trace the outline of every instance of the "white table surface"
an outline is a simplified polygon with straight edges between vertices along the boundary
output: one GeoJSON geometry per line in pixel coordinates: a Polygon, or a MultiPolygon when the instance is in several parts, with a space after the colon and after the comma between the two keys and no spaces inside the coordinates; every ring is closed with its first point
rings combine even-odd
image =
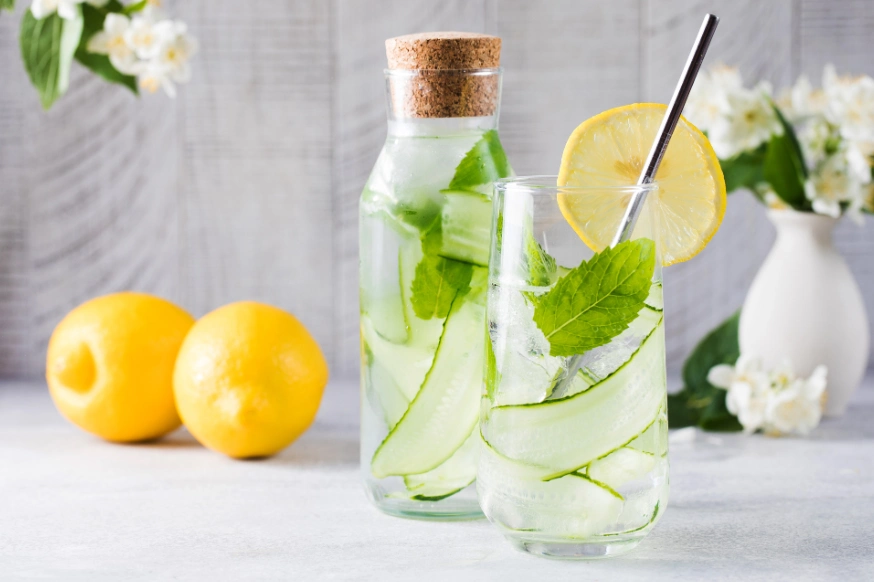
{"type": "Polygon", "coordinates": [[[633,552],[624,557],[593,562],[556,562],[516,552],[485,520],[456,523],[430,523],[386,517],[368,504],[358,481],[357,392],[354,382],[332,382],[315,425],[297,442],[272,460],[234,461],[200,447],[183,429],[154,444],[112,445],[78,430],[59,417],[43,385],[0,383],[0,580],[39,579],[84,580],[400,580],[461,582],[468,580],[708,580],[874,580],[874,379],[869,377],[845,418],[825,421],[812,438],[802,439],[696,433],[694,441],[674,444],[671,450],[671,497],[668,509],[650,536],[633,552]]]}

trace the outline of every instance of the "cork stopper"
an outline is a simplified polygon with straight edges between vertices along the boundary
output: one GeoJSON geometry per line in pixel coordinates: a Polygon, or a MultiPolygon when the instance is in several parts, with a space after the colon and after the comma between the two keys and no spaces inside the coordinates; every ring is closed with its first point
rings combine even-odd
{"type": "Polygon", "coordinates": [[[500,75],[499,71],[485,71],[481,69],[495,69],[500,66],[501,38],[489,35],[459,32],[428,32],[386,39],[386,50],[389,70],[409,73],[389,75],[388,79],[392,111],[395,117],[433,118],[490,116],[496,114],[499,101],[500,75]]]}
{"type": "Polygon", "coordinates": [[[463,32],[427,32],[386,39],[386,50],[389,69],[436,69],[440,70],[453,69],[472,69],[495,68],[500,66],[501,38],[489,35],[463,32]]]}

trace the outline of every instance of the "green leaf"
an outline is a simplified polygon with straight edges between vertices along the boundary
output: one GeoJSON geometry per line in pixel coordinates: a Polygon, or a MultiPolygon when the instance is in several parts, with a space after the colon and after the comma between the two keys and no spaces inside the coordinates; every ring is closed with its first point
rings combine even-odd
{"type": "Polygon", "coordinates": [[[126,15],[130,15],[143,10],[148,4],[148,0],[140,0],[140,1],[129,5],[123,8],[121,12],[126,15]]]}
{"type": "Polygon", "coordinates": [[[557,268],[555,259],[547,253],[537,241],[532,232],[526,232],[526,257],[528,269],[528,284],[535,286],[547,286],[552,284],[555,280],[557,268]]]}
{"type": "Polygon", "coordinates": [[[106,13],[113,13],[122,12],[125,8],[118,2],[114,0],[100,8],[87,4],[82,4],[83,23],[83,32],[75,54],[76,61],[109,82],[119,84],[131,90],[134,94],[138,94],[138,87],[135,76],[123,74],[113,67],[108,56],[92,53],[87,50],[87,45],[92,36],[103,29],[106,13]]]}
{"type": "Polygon", "coordinates": [[[796,210],[808,210],[810,204],[806,197],[804,190],[804,183],[807,177],[807,172],[802,152],[793,128],[775,105],[774,110],[783,129],[783,135],[773,135],[768,144],[763,164],[763,176],[782,200],[796,210]]]}
{"type": "Polygon", "coordinates": [[[83,27],[83,20],[80,11],[75,19],[62,19],[56,13],[39,20],[35,18],[30,10],[26,10],[21,23],[20,38],[21,53],[25,68],[32,83],[37,90],[43,107],[48,110],[54,102],[67,91],[69,80],[69,74],[74,54],[81,38],[83,27]]]}
{"type": "Polygon", "coordinates": [[[434,255],[426,255],[417,265],[413,282],[411,301],[415,313],[420,319],[445,318],[448,314],[453,301],[458,293],[465,293],[469,288],[473,272],[473,268],[471,264],[444,258],[434,255]]]}
{"type": "Polygon", "coordinates": [[[682,372],[684,387],[681,392],[668,396],[668,419],[671,428],[679,428],[687,426],[699,426],[707,430],[728,431],[742,430],[738,420],[727,410],[725,403],[726,391],[711,384],[707,379],[710,369],[719,364],[734,364],[739,356],[738,329],[740,312],[736,312],[711,332],[696,346],[685,363],[682,372]]]}
{"type": "Polygon", "coordinates": [[[755,185],[765,181],[763,171],[765,155],[767,148],[765,143],[752,151],[745,151],[729,159],[720,161],[726,184],[726,188],[729,193],[742,188],[754,191],[755,185]]]}
{"type": "Polygon", "coordinates": [[[496,130],[489,130],[482,137],[464,157],[457,167],[453,178],[448,187],[451,190],[472,190],[477,186],[488,184],[498,179],[509,176],[511,171],[506,155],[502,147],[496,130]]]}
{"type": "Polygon", "coordinates": [[[595,255],[562,277],[551,290],[539,298],[535,307],[534,320],[550,343],[550,356],[570,356],[584,353],[605,344],[625,330],[637,316],[648,295],[655,266],[655,244],[647,238],[624,242],[595,255]]]}
{"type": "Polygon", "coordinates": [[[0,0],[0,11],[5,10],[9,10],[7,11],[13,12],[15,8],[15,0],[0,0]]]}

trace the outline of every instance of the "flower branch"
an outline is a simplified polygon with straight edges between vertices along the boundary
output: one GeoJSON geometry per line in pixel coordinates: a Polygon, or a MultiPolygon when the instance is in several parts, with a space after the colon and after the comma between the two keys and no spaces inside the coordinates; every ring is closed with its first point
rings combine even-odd
{"type": "Polygon", "coordinates": [[[142,0],[126,5],[116,0],[34,0],[23,16],[20,36],[22,59],[32,83],[37,90],[44,108],[49,109],[67,90],[71,65],[74,60],[109,82],[125,86],[137,95],[140,87],[154,93],[161,87],[171,98],[176,92],[176,84],[190,80],[190,60],[197,50],[197,42],[188,32],[184,22],[164,18],[156,0],[142,0]]]}

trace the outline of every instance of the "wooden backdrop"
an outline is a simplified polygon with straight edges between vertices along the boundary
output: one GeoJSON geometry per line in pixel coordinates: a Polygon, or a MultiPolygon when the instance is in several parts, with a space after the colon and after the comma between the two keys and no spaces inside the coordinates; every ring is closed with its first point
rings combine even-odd
{"type": "MultiPolygon", "coordinates": [[[[201,41],[192,82],[181,89],[176,102],[159,95],[138,99],[77,70],[68,93],[50,112],[42,112],[18,60],[17,25],[26,0],[19,0],[18,15],[0,17],[0,377],[39,377],[50,331],[69,309],[95,295],[126,289],[152,292],[176,301],[197,316],[233,300],[255,299],[290,309],[308,326],[328,354],[334,376],[356,374],[358,363],[357,314],[357,198],[385,136],[383,84],[384,38],[412,32],[449,29],[490,32],[503,36],[505,76],[501,132],[513,165],[519,174],[555,172],[565,139],[578,122],[606,108],[642,100],[667,101],[703,14],[711,10],[723,18],[708,59],[741,66],[747,80],[770,79],[778,88],[805,72],[817,81],[825,64],[833,61],[841,72],[874,74],[870,40],[874,31],[874,3],[864,0],[564,0],[263,0],[245,4],[236,0],[179,0],[169,5],[201,41]]],[[[761,208],[745,193],[732,195],[722,229],[699,259],[672,268],[666,273],[669,365],[675,369],[704,332],[738,307],[774,236],[761,208]]],[[[869,312],[874,315],[874,223],[862,228],[842,223],[836,240],[862,286],[869,312]]]]}

